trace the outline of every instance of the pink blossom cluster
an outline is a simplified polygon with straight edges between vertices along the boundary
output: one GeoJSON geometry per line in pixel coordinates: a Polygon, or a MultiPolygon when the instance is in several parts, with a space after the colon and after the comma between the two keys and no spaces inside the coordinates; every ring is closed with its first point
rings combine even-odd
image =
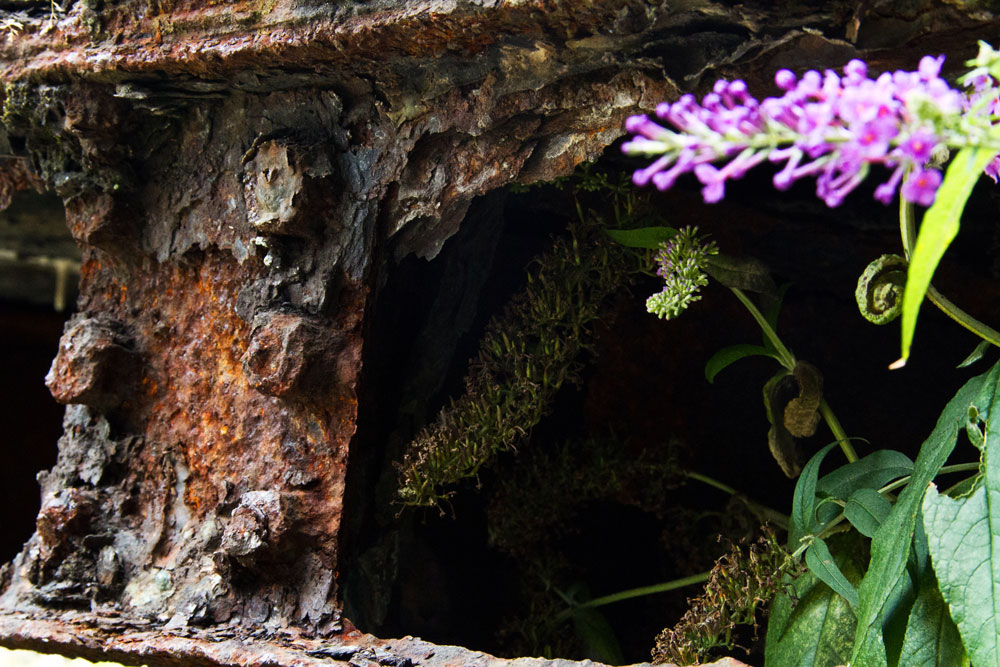
{"type": "MultiPolygon", "coordinates": [[[[693,172],[702,184],[705,202],[717,202],[723,197],[726,180],[739,178],[765,160],[782,165],[772,181],[782,191],[804,176],[816,176],[818,196],[829,206],[836,206],[867,177],[871,165],[882,165],[890,170],[889,178],[875,189],[875,198],[884,203],[892,201],[898,188],[903,199],[928,207],[933,201],[943,175],[936,165],[947,158],[947,149],[968,146],[970,142],[988,135],[997,118],[997,94],[991,77],[983,73],[970,78],[971,94],[956,91],[939,75],[944,57],[924,56],[916,72],[898,71],[869,78],[865,62],[852,59],[840,73],[808,71],[800,77],[785,68],[775,74],[775,84],[785,94],[760,101],[748,94],[746,82],[719,80],[699,104],[691,94],[657,105],[655,117],[676,129],[669,129],[645,115],[630,116],[625,129],[634,136],[622,146],[625,154],[656,156],[654,162],[634,172],[633,181],[641,186],[651,183],[662,191],[671,187],[682,173],[693,172]]],[[[1000,155],[986,170],[996,180],[1000,164],[1000,155]]]]}

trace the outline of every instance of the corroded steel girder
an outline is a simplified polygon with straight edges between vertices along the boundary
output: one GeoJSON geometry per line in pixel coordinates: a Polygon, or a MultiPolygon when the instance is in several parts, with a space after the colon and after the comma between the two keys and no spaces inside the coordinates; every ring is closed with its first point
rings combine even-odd
{"type": "Polygon", "coordinates": [[[0,78],[4,85],[0,205],[26,187],[45,187],[63,197],[69,228],[83,250],[80,300],[46,380],[54,396],[67,406],[58,464],[41,477],[43,500],[35,534],[18,557],[0,570],[0,644],[170,664],[323,664],[331,660],[365,664],[494,664],[490,657],[356,634],[342,619],[338,588],[348,470],[366,455],[353,449],[362,376],[367,317],[390,260],[414,253],[432,259],[459,226],[473,198],[505,185],[555,178],[597,155],[620,135],[624,117],[684,90],[701,90],[718,75],[740,75],[762,84],[774,67],[835,67],[860,52],[886,68],[907,62],[927,44],[958,57],[974,51],[974,36],[997,27],[992,13],[953,2],[848,2],[672,3],[649,0],[374,0],[207,3],[77,0],[61,11],[46,1],[0,12],[0,78]]]}

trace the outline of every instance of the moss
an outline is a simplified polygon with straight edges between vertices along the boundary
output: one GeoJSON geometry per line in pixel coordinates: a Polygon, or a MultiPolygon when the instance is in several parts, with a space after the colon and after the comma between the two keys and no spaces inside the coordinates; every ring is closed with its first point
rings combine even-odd
{"type": "Polygon", "coordinates": [[[102,0],[81,0],[80,20],[86,29],[92,42],[98,42],[105,38],[105,33],[104,24],[101,15],[103,4],[102,0]]]}
{"type": "Polygon", "coordinates": [[[519,558],[531,557],[542,543],[550,542],[571,524],[571,519],[581,508],[594,501],[610,501],[623,506],[632,506],[658,516],[665,515],[668,491],[686,482],[679,464],[677,442],[669,441],[662,446],[635,453],[618,438],[589,436],[582,439],[565,441],[551,451],[538,451],[522,457],[512,474],[501,477],[489,506],[489,524],[490,542],[506,553],[519,558]]]}
{"type": "Polygon", "coordinates": [[[491,322],[466,380],[466,393],[441,412],[436,422],[418,434],[408,449],[401,469],[399,499],[407,505],[435,505],[451,493],[446,487],[474,475],[501,452],[512,449],[527,439],[532,429],[548,411],[555,394],[568,382],[578,382],[582,355],[591,345],[593,323],[600,317],[602,303],[628,280],[631,253],[605,238],[600,221],[587,219],[570,227],[568,236],[556,240],[550,251],[536,259],[529,273],[527,288],[510,302],[502,314],[491,322]]]}
{"type": "Polygon", "coordinates": [[[594,324],[602,315],[604,302],[638,273],[649,269],[649,258],[637,260],[637,251],[613,243],[604,231],[607,225],[601,214],[584,212],[577,198],[581,193],[595,193],[604,206],[610,201],[615,227],[642,225],[649,207],[640,205],[637,194],[626,183],[585,168],[574,179],[573,189],[579,221],[569,226],[567,235],[554,241],[552,248],[529,266],[528,284],[489,325],[465,381],[466,392],[438,414],[436,422],[421,431],[410,443],[400,468],[398,498],[404,505],[435,506],[454,492],[451,487],[461,480],[476,476],[482,467],[491,463],[502,452],[512,450],[527,440],[533,428],[547,414],[555,396],[566,383],[578,382],[584,355],[592,346],[594,324]]]}
{"type": "MultiPolygon", "coordinates": [[[[98,145],[85,152],[77,135],[67,127],[65,101],[73,96],[91,95],[104,94],[70,84],[64,85],[51,85],[34,82],[30,78],[5,84],[0,122],[2,129],[10,139],[13,151],[29,158],[32,171],[62,195],[84,191],[116,192],[132,188],[133,183],[127,157],[132,145],[127,141],[118,142],[111,138],[115,134],[125,129],[117,126],[107,132],[107,143],[98,145]]],[[[149,132],[162,132],[162,121],[147,123],[149,132]]],[[[99,104],[101,99],[96,97],[83,103],[99,104]]]]}

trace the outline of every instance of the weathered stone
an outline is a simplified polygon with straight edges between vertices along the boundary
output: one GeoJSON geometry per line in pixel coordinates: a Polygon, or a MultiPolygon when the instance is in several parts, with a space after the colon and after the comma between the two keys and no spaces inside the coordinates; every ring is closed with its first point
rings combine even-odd
{"type": "Polygon", "coordinates": [[[77,489],[68,489],[53,497],[42,506],[37,519],[37,530],[43,546],[48,549],[52,550],[64,543],[68,535],[78,533],[85,524],[94,510],[92,497],[77,489]]]}
{"type": "MultiPolygon", "coordinates": [[[[332,664],[346,667],[354,656],[383,665],[402,664],[406,661],[425,667],[454,667],[459,666],[494,667],[603,667],[592,660],[580,661],[526,657],[511,660],[457,646],[437,645],[415,637],[383,640],[352,628],[335,637],[320,638],[294,634],[271,636],[261,631],[238,633],[227,627],[189,627],[164,630],[149,622],[128,619],[112,612],[98,618],[85,614],[64,611],[58,621],[35,617],[28,613],[14,613],[0,617],[0,631],[11,647],[51,652],[53,636],[73,655],[92,659],[128,660],[137,653],[141,654],[143,663],[152,667],[171,667],[180,661],[197,661],[214,665],[266,665],[270,667],[327,667],[332,664]]],[[[744,662],[731,658],[724,658],[711,663],[704,663],[703,667],[748,667],[744,662]]],[[[633,667],[650,667],[650,663],[639,663],[633,667]]],[[[658,667],[677,667],[669,663],[658,667]]]]}

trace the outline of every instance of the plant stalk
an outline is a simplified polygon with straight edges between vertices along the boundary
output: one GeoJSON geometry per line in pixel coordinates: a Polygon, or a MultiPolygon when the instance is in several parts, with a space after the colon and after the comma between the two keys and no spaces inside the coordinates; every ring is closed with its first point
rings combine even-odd
{"type": "MultiPolygon", "coordinates": [[[[934,286],[930,285],[927,291],[928,300],[958,324],[984,340],[1000,348],[1000,332],[987,325],[969,314],[952,302],[937,290],[934,286]]],[[[916,240],[916,229],[913,204],[900,196],[900,229],[905,257],[909,262],[916,240]]]]}
{"type": "Polygon", "coordinates": [[[575,609],[582,608],[593,608],[633,598],[669,591],[688,586],[705,582],[710,578],[711,570],[694,575],[666,582],[627,590],[589,600],[585,602],[577,603],[572,607],[561,612],[556,617],[557,621],[565,620],[570,617],[575,609]]]}
{"type": "Polygon", "coordinates": [[[788,371],[793,371],[795,366],[796,361],[794,356],[782,342],[761,312],[743,291],[737,288],[730,288],[733,293],[743,304],[748,310],[758,324],[765,336],[772,345],[780,358],[780,362],[788,371]]]}
{"type": "Polygon", "coordinates": [[[820,412],[849,462],[854,462],[858,460],[858,456],[841,424],[824,397],[820,403],[819,410],[820,412]]]}
{"type": "MultiPolygon", "coordinates": [[[[780,363],[790,372],[794,371],[796,361],[794,356],[782,342],[775,331],[757,307],[742,290],[735,288],[729,288],[744,305],[755,319],[765,336],[772,345],[780,358],[780,363]]],[[[842,426],[825,399],[821,399],[820,412],[849,462],[858,461],[858,456],[842,426]]]]}
{"type": "MultiPolygon", "coordinates": [[[[945,474],[960,472],[978,471],[981,465],[981,462],[972,462],[968,463],[956,464],[942,467],[938,472],[938,476],[945,474]]],[[[911,476],[906,476],[894,481],[879,489],[879,493],[888,493],[909,483],[911,476]]]]}
{"type": "Polygon", "coordinates": [[[738,498],[741,502],[745,503],[752,513],[759,519],[771,522],[780,528],[787,531],[790,525],[790,520],[788,516],[778,511],[754,501],[727,484],[706,475],[692,471],[685,470],[683,474],[687,477],[713,487],[738,498]]]}

